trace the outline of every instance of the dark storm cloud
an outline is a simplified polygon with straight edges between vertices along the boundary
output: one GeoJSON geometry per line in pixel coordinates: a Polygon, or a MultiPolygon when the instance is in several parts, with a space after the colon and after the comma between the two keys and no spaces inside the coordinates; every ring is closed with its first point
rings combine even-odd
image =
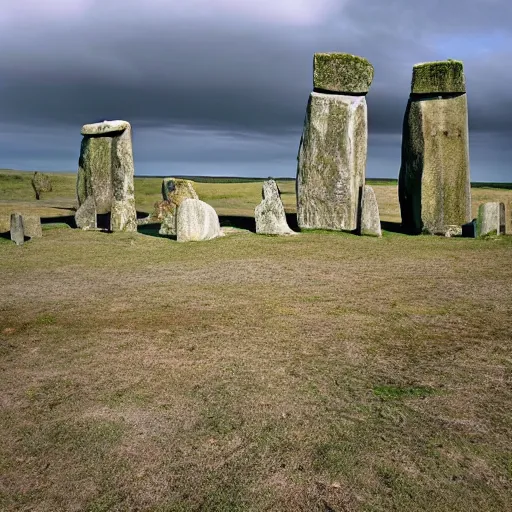
{"type": "MultiPolygon", "coordinates": [[[[512,68],[502,64],[510,60],[512,38],[507,20],[512,19],[512,9],[506,0],[462,2],[415,2],[401,0],[390,3],[379,0],[339,2],[321,1],[271,2],[243,3],[226,0],[190,1],[190,6],[179,9],[159,0],[142,3],[114,0],[109,3],[77,0],[73,9],[63,11],[58,2],[48,2],[46,11],[32,1],[32,10],[0,11],[0,77],[0,105],[4,129],[0,151],[9,154],[5,124],[15,123],[17,127],[30,127],[34,143],[47,156],[55,137],[42,141],[39,129],[67,135],[54,148],[56,158],[68,159],[69,151],[59,149],[72,138],[66,130],[73,130],[75,140],[81,124],[109,118],[127,118],[134,126],[136,157],[148,163],[161,160],[188,161],[289,161],[293,170],[307,99],[312,86],[312,56],[315,51],[345,51],[365,56],[375,65],[375,79],[369,94],[370,159],[394,159],[409,89],[412,65],[417,62],[447,58],[463,58],[466,70],[471,130],[483,134],[510,134],[509,112],[512,105],[512,89],[504,86],[512,80],[512,68]]],[[[503,139],[488,137],[494,145],[503,139]]]]}

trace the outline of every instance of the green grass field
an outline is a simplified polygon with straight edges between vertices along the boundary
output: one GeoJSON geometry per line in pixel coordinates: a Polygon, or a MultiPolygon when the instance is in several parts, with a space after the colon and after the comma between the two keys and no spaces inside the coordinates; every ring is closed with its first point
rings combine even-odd
{"type": "MultiPolygon", "coordinates": [[[[13,211],[37,212],[46,219],[43,237],[18,246],[0,237],[0,403],[0,510],[47,511],[411,511],[512,511],[512,236],[480,240],[423,236],[412,237],[392,232],[400,219],[395,183],[374,184],[385,229],[382,240],[332,232],[307,232],[295,237],[268,237],[241,230],[208,242],[183,244],[145,233],[81,232],[61,222],[74,213],[74,175],[53,174],[53,191],[35,202],[28,173],[0,171],[0,223],[13,211]]],[[[261,196],[261,182],[224,183],[202,182],[195,185],[200,198],[215,206],[226,226],[250,219],[261,196]]],[[[137,209],[148,212],[160,195],[160,178],[136,178],[137,209]]],[[[473,210],[486,200],[512,201],[512,189],[474,187],[473,210]]],[[[280,186],[287,212],[295,212],[294,181],[281,181],[280,186]]]]}

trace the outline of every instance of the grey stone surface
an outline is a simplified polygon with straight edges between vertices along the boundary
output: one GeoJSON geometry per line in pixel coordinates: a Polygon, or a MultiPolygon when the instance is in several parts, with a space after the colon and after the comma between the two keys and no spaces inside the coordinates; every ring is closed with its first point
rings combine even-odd
{"type": "Polygon", "coordinates": [[[49,176],[43,173],[35,171],[33,176],[31,182],[33,188],[36,196],[36,200],[40,199],[43,192],[52,192],[52,185],[51,180],[49,176]]]}
{"type": "Polygon", "coordinates": [[[378,205],[374,190],[371,186],[363,185],[361,192],[361,216],[359,232],[361,235],[382,237],[382,235],[380,218],[378,205]]]}
{"type": "Polygon", "coordinates": [[[111,212],[110,230],[115,231],[136,231],[137,227],[133,180],[134,170],[130,123],[124,121],[106,121],[81,127],[83,138],[81,148],[77,181],[77,197],[79,206],[76,217],[77,226],[88,229],[96,225],[96,221],[89,218],[93,210],[91,203],[91,197],[94,204],[95,215],[111,212]]]}
{"type": "Polygon", "coordinates": [[[193,182],[190,180],[169,177],[163,179],[162,186],[162,195],[164,200],[155,204],[155,210],[152,215],[162,223],[158,234],[167,235],[176,235],[176,213],[177,209],[184,199],[198,199],[198,196],[193,186],[193,182]]]}
{"type": "Polygon", "coordinates": [[[97,215],[96,208],[93,195],[91,195],[83,202],[81,206],[77,211],[75,215],[75,220],[77,227],[84,230],[95,229],[97,228],[97,215]]]}
{"type": "Polygon", "coordinates": [[[464,93],[436,97],[426,94],[410,96],[404,118],[402,141],[402,155],[399,179],[399,196],[403,228],[412,233],[446,233],[450,226],[460,226],[471,220],[471,207],[467,99],[464,93]]]}
{"type": "Polygon", "coordinates": [[[479,207],[477,221],[477,237],[489,235],[500,235],[500,202],[488,202],[480,205],[479,207]]]}
{"type": "Polygon", "coordinates": [[[24,228],[22,215],[18,213],[12,213],[10,219],[10,237],[12,241],[16,243],[16,245],[22,245],[24,242],[24,228]]]}
{"type": "Polygon", "coordinates": [[[355,230],[357,226],[360,188],[364,185],[367,150],[367,108],[364,96],[352,96],[312,92],[309,99],[303,133],[298,154],[297,181],[297,217],[299,228],[341,230],[355,230]]]}
{"type": "Polygon", "coordinates": [[[178,242],[198,241],[209,240],[223,235],[221,230],[218,216],[213,207],[198,199],[185,198],[177,209],[176,222],[176,233],[178,242]]]}
{"type": "Polygon", "coordinates": [[[256,207],[255,211],[256,233],[260,234],[277,235],[292,235],[296,233],[291,230],[287,223],[285,211],[280,196],[279,188],[274,180],[268,180],[263,183],[262,192],[263,201],[256,207]]]}
{"type": "Polygon", "coordinates": [[[27,215],[23,214],[23,222],[24,232],[25,236],[32,238],[39,238],[43,236],[42,232],[42,228],[41,221],[39,216],[31,215],[27,215]]]}

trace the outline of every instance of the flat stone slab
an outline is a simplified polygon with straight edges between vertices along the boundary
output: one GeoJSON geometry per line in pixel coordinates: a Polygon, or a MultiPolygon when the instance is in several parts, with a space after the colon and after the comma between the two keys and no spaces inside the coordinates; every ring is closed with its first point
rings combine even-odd
{"type": "Polygon", "coordinates": [[[365,58],[345,53],[315,53],[313,67],[313,84],[315,89],[340,93],[359,94],[363,95],[367,93],[374,77],[374,69],[371,63],[365,58]]]}
{"type": "Polygon", "coordinates": [[[477,221],[477,237],[480,237],[490,235],[500,235],[500,202],[488,202],[480,205],[479,207],[477,221]]]}
{"type": "Polygon", "coordinates": [[[411,87],[411,93],[416,94],[447,93],[466,93],[465,80],[462,61],[448,60],[446,61],[436,61],[416,64],[413,68],[413,73],[411,87]]]}
{"type": "Polygon", "coordinates": [[[82,135],[104,135],[108,136],[109,133],[113,133],[123,131],[131,126],[127,121],[119,120],[113,120],[111,121],[104,121],[102,122],[83,125],[81,132],[82,135]]]}
{"type": "Polygon", "coordinates": [[[372,236],[381,237],[382,235],[380,218],[378,205],[373,187],[366,185],[364,185],[361,190],[361,222],[359,231],[362,236],[372,236]]]}

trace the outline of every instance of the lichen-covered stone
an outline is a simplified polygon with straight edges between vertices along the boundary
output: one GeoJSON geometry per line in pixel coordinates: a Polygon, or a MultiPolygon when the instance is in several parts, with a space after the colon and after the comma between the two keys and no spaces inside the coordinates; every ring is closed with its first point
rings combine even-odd
{"type": "Polygon", "coordinates": [[[23,214],[23,222],[24,232],[25,236],[32,238],[39,238],[43,236],[42,232],[42,228],[41,221],[40,217],[35,215],[27,215],[23,214]]]}
{"type": "Polygon", "coordinates": [[[223,235],[220,226],[219,218],[213,207],[198,199],[185,198],[177,209],[176,220],[176,233],[178,242],[197,241],[209,240],[223,235]]]}
{"type": "Polygon", "coordinates": [[[410,233],[444,233],[447,226],[460,226],[471,220],[471,207],[467,102],[466,94],[453,97],[441,99],[410,99],[404,117],[402,141],[402,159],[399,178],[399,196],[403,227],[410,233]]]}
{"type": "Polygon", "coordinates": [[[357,226],[357,218],[360,188],[364,185],[367,150],[367,108],[365,98],[360,96],[335,95],[314,92],[310,95],[298,157],[297,178],[297,216],[299,228],[304,229],[354,230],[357,226]]]}
{"type": "Polygon", "coordinates": [[[90,218],[93,211],[97,214],[111,213],[111,218],[110,230],[115,231],[136,231],[137,227],[133,180],[134,172],[130,124],[125,121],[106,121],[102,123],[86,125],[82,128],[83,140],[82,140],[77,179],[77,197],[79,206],[76,217],[77,226],[88,229],[96,226],[96,221],[90,218]]]}
{"type": "Polygon", "coordinates": [[[43,173],[35,171],[33,176],[31,182],[33,188],[36,196],[36,200],[40,199],[43,192],[52,192],[52,185],[51,180],[49,176],[43,173]]]}
{"type": "Polygon", "coordinates": [[[24,242],[24,228],[22,215],[18,213],[12,213],[10,219],[10,239],[18,245],[22,245],[24,242]]]}
{"type": "Polygon", "coordinates": [[[169,177],[170,178],[164,178],[162,184],[162,195],[164,201],[168,201],[178,206],[179,206],[184,199],[188,198],[195,199],[199,199],[199,198],[193,186],[193,182],[191,180],[181,179],[169,177]]]}
{"type": "Polygon", "coordinates": [[[492,235],[500,235],[500,202],[488,202],[480,205],[478,210],[477,223],[477,237],[492,235]]]}
{"type": "Polygon", "coordinates": [[[378,205],[374,190],[371,186],[363,185],[361,192],[361,202],[360,225],[359,231],[362,236],[374,236],[381,237],[382,235],[380,218],[378,205]]]}
{"type": "Polygon", "coordinates": [[[155,221],[161,223],[159,234],[164,235],[176,235],[176,214],[177,206],[172,202],[166,200],[155,203],[155,208],[153,213],[153,217],[155,221]]]}
{"type": "Polygon", "coordinates": [[[466,92],[463,64],[461,61],[449,60],[444,61],[436,61],[416,64],[413,68],[413,73],[411,85],[411,93],[416,94],[449,93],[462,93],[466,92]]]}
{"type": "Polygon", "coordinates": [[[93,195],[87,197],[75,214],[75,222],[78,228],[85,230],[93,229],[97,229],[97,213],[93,195]]]}
{"type": "Polygon", "coordinates": [[[365,58],[345,53],[315,53],[314,57],[313,72],[313,80],[314,88],[320,90],[343,93],[360,94],[366,94],[372,82],[374,74],[374,69],[371,63],[365,58]]]}
{"type": "Polygon", "coordinates": [[[280,192],[276,182],[273,179],[263,182],[262,193],[263,201],[256,207],[255,211],[256,233],[271,235],[292,235],[296,233],[291,230],[287,224],[285,211],[280,196],[280,192]]]}

